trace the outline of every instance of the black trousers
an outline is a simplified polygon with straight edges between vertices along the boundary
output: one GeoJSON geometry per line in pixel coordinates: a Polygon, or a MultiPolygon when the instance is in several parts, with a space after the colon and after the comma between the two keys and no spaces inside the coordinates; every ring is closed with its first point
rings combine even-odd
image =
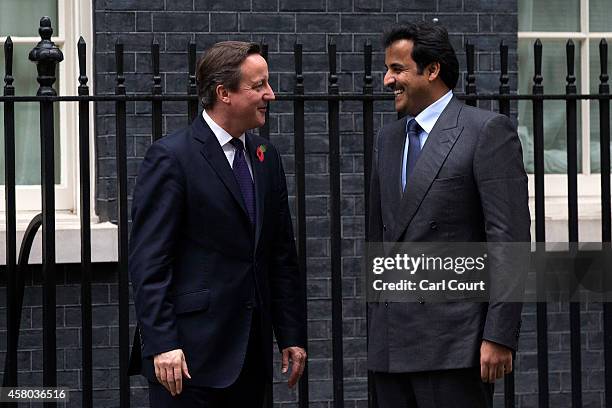
{"type": "Polygon", "coordinates": [[[240,375],[232,385],[226,388],[215,388],[184,385],[182,393],[174,397],[158,382],[149,382],[149,400],[151,408],[255,408],[259,408],[263,406],[265,391],[269,384],[268,376],[265,371],[265,365],[261,353],[260,323],[256,312],[254,312],[245,360],[240,375]]]}
{"type": "Polygon", "coordinates": [[[493,384],[483,383],[481,380],[479,367],[411,373],[387,373],[375,372],[373,376],[377,400],[379,408],[491,408],[493,404],[493,396],[494,388],[493,384]]]}

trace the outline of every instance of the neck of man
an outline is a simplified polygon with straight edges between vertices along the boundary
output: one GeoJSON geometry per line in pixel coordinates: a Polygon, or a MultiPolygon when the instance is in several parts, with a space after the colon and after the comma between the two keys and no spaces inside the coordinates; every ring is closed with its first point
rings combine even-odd
{"type": "Polygon", "coordinates": [[[432,84],[430,89],[426,96],[422,98],[423,102],[420,109],[416,112],[414,114],[410,112],[404,112],[411,116],[415,117],[442,97],[450,90],[441,80],[439,84],[436,80],[436,82],[432,84]]]}
{"type": "Polygon", "coordinates": [[[236,118],[232,118],[222,107],[219,103],[214,106],[206,110],[207,113],[214,122],[222,128],[234,138],[239,138],[247,129],[238,128],[236,118]]]}

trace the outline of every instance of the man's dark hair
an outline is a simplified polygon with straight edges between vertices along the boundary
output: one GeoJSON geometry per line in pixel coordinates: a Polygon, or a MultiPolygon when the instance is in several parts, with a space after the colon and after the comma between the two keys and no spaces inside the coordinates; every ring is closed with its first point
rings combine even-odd
{"type": "Polygon", "coordinates": [[[422,21],[420,22],[397,25],[385,32],[383,39],[384,47],[387,48],[395,42],[404,39],[413,41],[412,58],[417,66],[419,75],[430,63],[437,62],[440,64],[440,77],[448,88],[452,90],[456,86],[459,76],[459,64],[454,50],[450,42],[447,30],[442,25],[422,21]]]}
{"type": "Polygon", "coordinates": [[[250,54],[261,54],[261,49],[258,43],[252,43],[236,41],[223,41],[215,44],[203,54],[198,63],[196,71],[197,90],[204,109],[212,108],[216,101],[216,89],[218,85],[222,85],[230,91],[234,91],[238,89],[241,78],[240,66],[250,54]]]}

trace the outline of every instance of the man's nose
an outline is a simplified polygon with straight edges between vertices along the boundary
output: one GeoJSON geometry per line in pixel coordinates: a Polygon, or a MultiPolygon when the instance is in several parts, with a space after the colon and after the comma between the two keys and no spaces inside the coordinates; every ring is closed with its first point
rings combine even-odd
{"type": "Polygon", "coordinates": [[[383,81],[384,86],[387,87],[393,87],[395,82],[395,79],[393,75],[388,71],[385,74],[383,81]]]}
{"type": "Polygon", "coordinates": [[[273,90],[270,84],[268,82],[267,87],[268,88],[264,96],[265,100],[269,101],[274,100],[275,100],[275,95],[273,90]]]}

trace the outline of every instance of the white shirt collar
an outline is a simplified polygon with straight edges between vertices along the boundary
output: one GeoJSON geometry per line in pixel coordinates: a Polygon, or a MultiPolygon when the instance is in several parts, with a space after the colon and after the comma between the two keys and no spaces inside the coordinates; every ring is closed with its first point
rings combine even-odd
{"type": "MultiPolygon", "coordinates": [[[[447,93],[426,108],[415,117],[415,119],[422,129],[428,134],[429,134],[443,111],[450,101],[453,95],[452,90],[449,90],[447,93]]],[[[411,118],[410,116],[408,122],[411,118]]]]}
{"type": "MultiPolygon", "coordinates": [[[[222,147],[228,143],[233,139],[233,136],[231,135],[215,122],[208,114],[205,109],[202,112],[203,118],[210,128],[222,147]]],[[[246,150],[246,145],[245,134],[243,133],[239,138],[243,143],[246,150]]]]}

